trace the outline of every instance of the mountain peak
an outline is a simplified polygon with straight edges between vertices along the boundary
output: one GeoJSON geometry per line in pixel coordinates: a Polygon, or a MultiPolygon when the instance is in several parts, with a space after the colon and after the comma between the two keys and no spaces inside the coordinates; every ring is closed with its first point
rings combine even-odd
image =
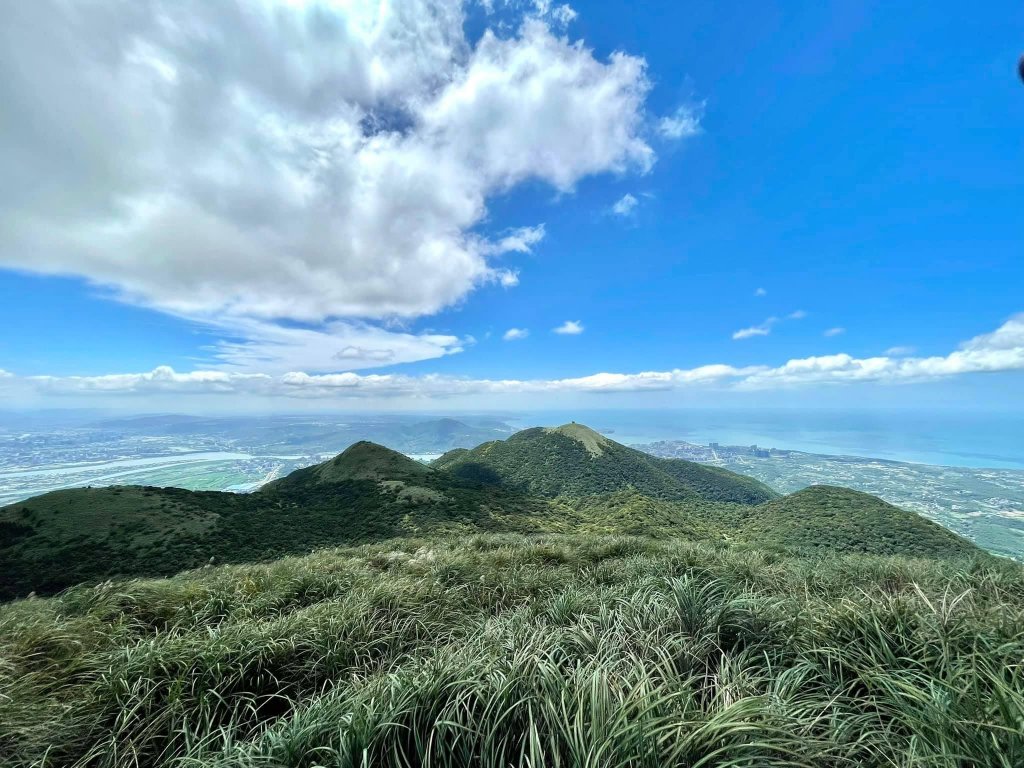
{"type": "Polygon", "coordinates": [[[605,449],[612,444],[612,441],[587,426],[573,422],[553,428],[545,428],[546,432],[560,434],[582,444],[589,454],[593,456],[599,456],[604,453],[605,449]]]}
{"type": "Polygon", "coordinates": [[[381,480],[423,475],[432,472],[430,468],[398,452],[378,444],[367,441],[360,441],[350,446],[334,458],[317,466],[316,475],[321,482],[340,482],[348,480],[381,480]]]}
{"type": "Polygon", "coordinates": [[[775,498],[777,494],[757,481],[717,467],[710,467],[676,459],[659,459],[618,443],[582,424],[571,422],[558,427],[538,427],[522,430],[504,440],[491,441],[468,451],[449,452],[431,465],[441,471],[453,473],[464,479],[505,485],[511,489],[550,498],[559,496],[580,497],[632,488],[639,493],[659,499],[725,501],[743,504],[755,504],[775,498]]]}

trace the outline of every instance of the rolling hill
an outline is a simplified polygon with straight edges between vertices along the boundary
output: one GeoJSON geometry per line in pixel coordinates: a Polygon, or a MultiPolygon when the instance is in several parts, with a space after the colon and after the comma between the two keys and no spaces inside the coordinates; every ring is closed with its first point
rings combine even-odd
{"type": "Polygon", "coordinates": [[[0,508],[0,600],[34,592],[51,593],[80,582],[135,575],[166,575],[212,562],[247,562],[306,552],[313,548],[428,533],[488,530],[526,531],[550,529],[548,502],[499,488],[468,482],[430,468],[382,446],[361,441],[329,461],[297,471],[249,495],[134,486],[74,489],[53,492],[0,508]]]}
{"type": "Polygon", "coordinates": [[[1018,663],[1024,651],[1024,568],[986,554],[949,531],[864,493],[817,485],[782,498],[744,477],[678,461],[650,459],[576,424],[447,454],[431,467],[367,441],[246,495],[140,487],[87,488],[55,492],[0,509],[0,598],[63,590],[59,595],[0,603],[0,766],[45,766],[396,766],[620,765],[625,766],[1018,766],[1024,761],[1024,680],[1018,663]]]}
{"type": "Polygon", "coordinates": [[[0,509],[0,598],[53,593],[75,584],[128,576],[162,576],[212,563],[264,561],[321,547],[366,543],[401,537],[505,533],[625,534],[767,548],[792,552],[848,552],[946,557],[981,554],[974,545],[939,526],[869,495],[837,488],[815,487],[782,498],[760,483],[737,474],[680,460],[653,458],[619,444],[583,426],[572,424],[554,429],[528,429],[504,440],[446,454],[430,467],[377,444],[360,441],[329,461],[296,471],[250,495],[135,486],[73,489],[53,492],[0,509]]]}
{"type": "Polygon", "coordinates": [[[770,545],[805,554],[829,552],[928,557],[944,557],[976,554],[980,551],[975,545],[944,527],[917,514],[897,508],[870,494],[839,487],[821,485],[813,486],[750,509],[745,518],[738,526],[737,535],[744,540],[766,546],[770,545]]]}
{"type": "Polygon", "coordinates": [[[547,497],[568,496],[573,497],[617,491],[629,487],[644,495],[666,500],[696,500],[756,504],[776,498],[778,494],[758,481],[729,471],[676,459],[660,459],[622,445],[580,424],[573,423],[554,428],[536,428],[520,431],[507,439],[485,443],[471,450],[452,450],[434,462],[433,466],[463,478],[485,483],[500,484],[523,492],[547,497]]]}

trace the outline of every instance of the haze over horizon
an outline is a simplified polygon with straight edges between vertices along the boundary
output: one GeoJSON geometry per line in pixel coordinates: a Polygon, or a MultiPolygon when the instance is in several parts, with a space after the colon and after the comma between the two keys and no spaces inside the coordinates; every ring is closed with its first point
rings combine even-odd
{"type": "Polygon", "coordinates": [[[0,401],[8,408],[114,408],[133,411],[223,412],[362,409],[444,411],[475,409],[714,407],[970,408],[1024,412],[1024,269],[1020,207],[1024,95],[1014,72],[1024,8],[1003,1],[982,14],[944,2],[906,12],[889,4],[831,2],[803,10],[772,3],[744,9],[715,3],[663,4],[418,0],[397,3],[100,1],[82,5],[45,0],[8,7],[0,32],[0,96],[6,124],[0,143],[6,179],[0,216],[0,401]]]}

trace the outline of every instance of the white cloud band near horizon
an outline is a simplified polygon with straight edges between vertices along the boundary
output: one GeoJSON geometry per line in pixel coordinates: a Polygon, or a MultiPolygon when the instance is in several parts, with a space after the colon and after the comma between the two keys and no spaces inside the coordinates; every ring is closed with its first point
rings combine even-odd
{"type": "Polygon", "coordinates": [[[586,376],[551,379],[487,379],[435,374],[361,374],[350,372],[319,374],[292,371],[281,375],[220,370],[198,370],[181,374],[164,365],[149,372],[92,376],[20,376],[0,370],[0,392],[23,390],[46,395],[67,395],[226,394],[242,396],[328,399],[405,397],[427,399],[446,399],[460,396],[563,393],[641,392],[703,387],[743,391],[863,383],[904,383],[925,381],[973,373],[1024,371],[1024,312],[1013,317],[991,333],[976,336],[945,356],[855,358],[845,353],[789,360],[779,366],[710,364],[687,369],[625,373],[602,372],[586,376]]]}

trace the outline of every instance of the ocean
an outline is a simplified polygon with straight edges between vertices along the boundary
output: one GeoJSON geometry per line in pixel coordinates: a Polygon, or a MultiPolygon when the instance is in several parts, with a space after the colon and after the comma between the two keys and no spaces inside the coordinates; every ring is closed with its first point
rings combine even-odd
{"type": "Polygon", "coordinates": [[[682,410],[639,410],[539,411],[502,418],[518,428],[536,425],[555,425],[575,420],[605,433],[624,444],[646,443],[662,440],[681,440],[704,445],[712,441],[728,445],[753,445],[823,454],[860,456],[918,463],[981,468],[1024,469],[1024,413],[893,411],[765,409],[690,409],[682,410]]]}

